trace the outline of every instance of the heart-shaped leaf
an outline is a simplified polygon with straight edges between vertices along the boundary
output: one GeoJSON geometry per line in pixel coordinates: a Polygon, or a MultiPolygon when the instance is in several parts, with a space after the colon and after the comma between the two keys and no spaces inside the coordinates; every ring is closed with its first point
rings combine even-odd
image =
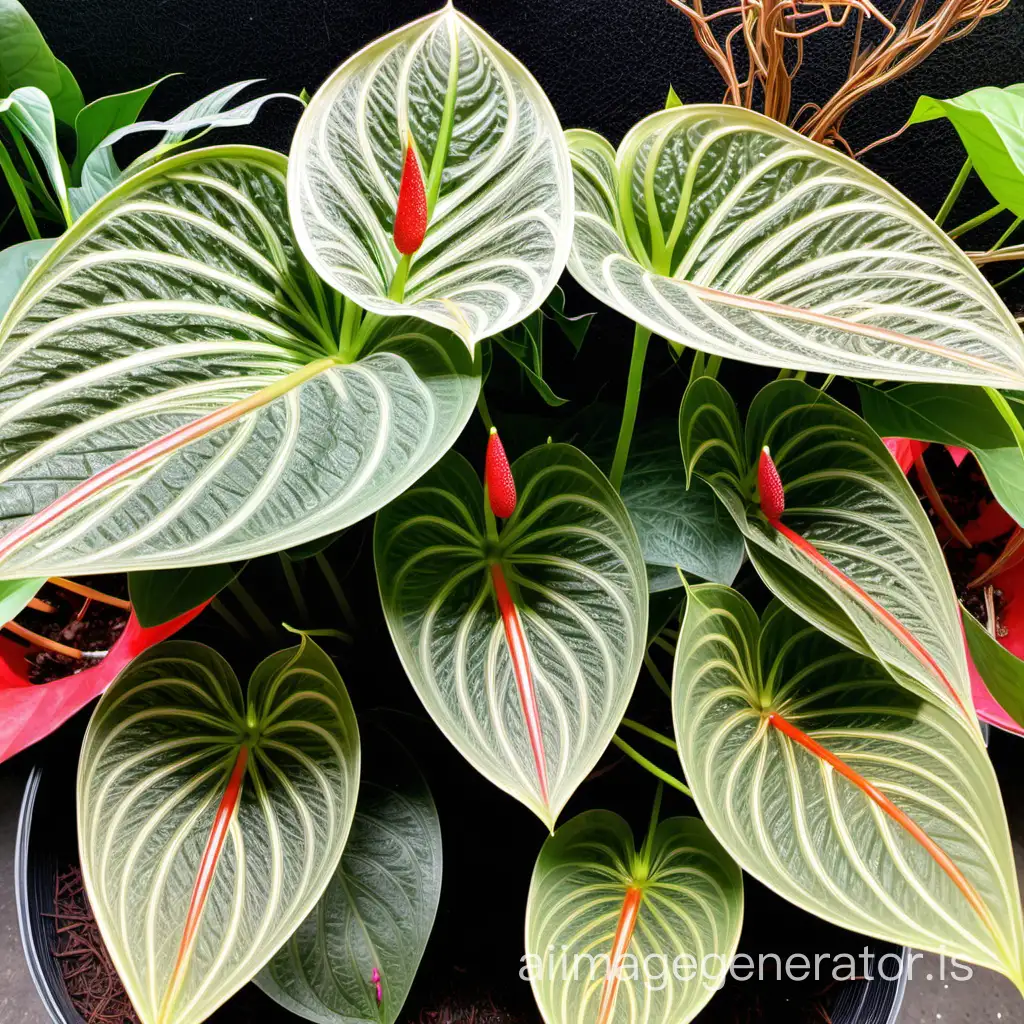
{"type": "Polygon", "coordinates": [[[921,95],[907,124],[915,124],[947,117],[956,130],[976,172],[995,199],[1018,216],[1024,216],[1024,84],[1001,88],[988,86],[972,90],[952,99],[939,99],[921,95]]]}
{"type": "Polygon", "coordinates": [[[143,1024],[197,1024],[252,978],[304,920],[329,882],[339,862],[352,821],[359,775],[359,738],[354,714],[344,685],[332,661],[305,637],[299,646],[271,656],[256,668],[245,696],[231,668],[215,651],[196,643],[168,642],[137,658],[100,700],[83,741],[78,780],[79,849],[89,899],[112,959],[143,1024]]]}
{"type": "Polygon", "coordinates": [[[765,387],[752,401],[743,437],[734,401],[717,381],[703,376],[687,389],[680,411],[680,440],[687,469],[708,481],[744,533],[748,555],[764,581],[781,600],[831,636],[859,652],[877,658],[913,691],[950,705],[969,722],[975,722],[957,604],[949,573],[930,523],[910,485],[881,440],[862,419],[821,392],[795,379],[779,381],[765,387]],[[758,505],[754,483],[761,447],[769,446],[784,485],[786,510],[780,524],[771,523],[758,505]]]}
{"type": "MultiPolygon", "coordinates": [[[[982,389],[955,385],[905,384],[888,389],[861,383],[859,387],[863,416],[881,436],[906,437],[965,448],[974,454],[995,497],[1018,523],[1024,524],[1024,456],[1012,431],[989,397],[982,389]]],[[[1024,393],[1005,393],[1009,406],[1019,416],[1024,414],[1024,393]]]]}
{"type": "Polygon", "coordinates": [[[377,731],[373,737],[377,764],[387,757],[387,768],[374,766],[371,782],[365,769],[354,820],[341,862],[316,908],[256,979],[259,987],[288,1010],[320,1024],[392,1024],[399,1017],[431,931],[440,895],[442,864],[440,823],[426,782],[406,751],[377,731]]]}
{"type": "Polygon", "coordinates": [[[309,541],[363,518],[398,494],[446,451],[472,411],[480,385],[464,347],[452,334],[410,318],[391,318],[370,327],[359,356],[340,350],[335,301],[297,252],[287,225],[284,157],[249,147],[222,147],[174,157],[130,178],[63,236],[38,265],[0,326],[0,523],[0,578],[191,566],[238,560],[309,541]]]}
{"type": "Polygon", "coordinates": [[[883,180],[843,154],[810,141],[784,126],[753,111],[727,106],[680,106],[648,116],[631,130],[616,152],[605,139],[589,131],[568,132],[576,183],[576,226],[568,269],[594,296],[672,342],[747,362],[886,379],[933,380],[1011,387],[1024,384],[1024,337],[1010,313],[969,259],[930,219],[883,180]]]}
{"type": "Polygon", "coordinates": [[[648,598],[643,559],[628,514],[607,479],[581,452],[566,444],[549,444],[529,451],[511,467],[519,493],[518,505],[496,541],[487,538],[482,481],[462,456],[451,453],[429,475],[378,514],[374,540],[375,560],[385,616],[406,672],[432,718],[468,761],[493,783],[531,808],[549,826],[607,747],[632,695],[646,645],[648,598]]]}
{"type": "Polygon", "coordinates": [[[533,872],[527,908],[526,945],[531,984],[545,1024],[574,1024],[585,1021],[601,1024],[687,1024],[713,996],[737,947],[743,915],[742,877],[739,868],[699,818],[676,817],[660,822],[647,847],[637,852],[629,825],[609,811],[588,811],[572,819],[545,841],[533,872]]]}
{"type": "Polygon", "coordinates": [[[303,252],[323,278],[362,307],[384,315],[410,313],[454,331],[471,344],[519,322],[540,305],[554,287],[565,264],[572,233],[572,179],[568,153],[557,117],[541,88],[523,66],[473,22],[449,5],[384,37],[348,59],[314,95],[300,123],[292,147],[289,193],[296,234],[303,252]],[[426,191],[428,221],[425,239],[409,263],[397,250],[392,237],[401,175],[410,143],[415,150],[426,191]]]}
{"type": "Polygon", "coordinates": [[[1009,833],[994,771],[973,729],[948,707],[918,697],[892,679],[881,665],[840,646],[775,601],[760,622],[750,605],[735,591],[709,583],[691,589],[678,644],[673,684],[674,732],[694,799],[709,827],[745,870],[799,906],[853,931],[963,959],[1003,972],[1024,990],[1024,927],[1009,833]]]}

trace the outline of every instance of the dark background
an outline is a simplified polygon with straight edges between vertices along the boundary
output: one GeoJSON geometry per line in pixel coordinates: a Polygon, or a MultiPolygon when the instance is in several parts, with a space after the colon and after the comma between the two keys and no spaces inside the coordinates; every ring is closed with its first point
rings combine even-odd
{"type": "MultiPolygon", "coordinates": [[[[365,523],[342,540],[338,566],[361,623],[356,646],[337,657],[359,713],[381,706],[404,709],[402,737],[418,754],[440,807],[445,849],[445,879],[438,924],[407,1012],[411,1020],[455,989],[488,995],[533,1019],[528,990],[517,981],[526,888],[545,830],[526,810],[475,774],[423,717],[391,647],[380,613],[365,523]]],[[[57,54],[75,72],[87,99],[143,85],[173,70],[184,74],[161,85],[145,116],[168,116],[216,87],[245,78],[265,78],[261,91],[313,91],[340,62],[374,38],[436,8],[440,0],[409,0],[388,4],[368,0],[23,0],[57,54]]],[[[564,126],[596,128],[615,142],[641,117],[662,106],[670,82],[684,101],[718,101],[722,82],[697,46],[685,17],[661,0],[522,0],[518,3],[464,0],[459,6],[527,64],[551,98],[564,126]]],[[[944,46],[918,70],[861,103],[845,124],[845,136],[857,149],[903,125],[918,95],[953,96],[982,85],[1005,85],[1024,79],[1024,0],[1016,0],[1008,10],[984,22],[967,39],[944,46]]],[[[573,361],[566,346],[552,341],[546,372],[557,392],[573,399],[547,429],[535,416],[547,411],[528,390],[521,391],[510,363],[488,383],[488,399],[514,459],[533,433],[567,435],[566,423],[598,397],[621,403],[633,325],[604,309],[585,344],[581,358],[573,361]]],[[[962,149],[950,125],[939,122],[918,127],[870,154],[866,162],[934,215],[963,161],[962,149]]],[[[562,816],[604,803],[625,814],[639,831],[648,818],[653,787],[649,776],[611,755],[562,816]]],[[[818,932],[822,926],[761,898],[748,878],[748,919],[756,928],[746,939],[753,945],[840,949],[818,932]]],[[[793,106],[829,96],[846,72],[848,36],[827,32],[809,43],[793,106]]],[[[652,346],[641,415],[674,417],[686,378],[686,364],[675,367],[664,346],[652,346]]],[[[214,140],[244,139],[287,151],[299,105],[275,100],[246,130],[216,133],[214,140]]],[[[733,392],[752,391],[776,373],[734,363],[722,375],[733,392]]],[[[217,1021],[277,1019],[257,993],[249,992],[234,1015],[226,1010],[217,1021]]],[[[992,202],[977,188],[968,190],[950,221],[955,224],[992,202]]],[[[479,459],[485,435],[474,418],[459,446],[479,459]]],[[[658,724],[653,687],[644,675],[636,689],[652,724],[658,724]]],[[[598,303],[569,286],[570,313],[596,309],[598,303]]],[[[935,995],[946,1019],[966,1021],[968,1012],[948,1007],[937,982],[935,995]]],[[[666,798],[667,813],[693,813],[689,802],[671,793],[666,798]]],[[[232,660],[243,680],[255,651],[237,651],[232,660]]],[[[1000,736],[996,748],[1004,762],[1020,756],[1012,742],[1000,736]]],[[[996,995],[999,984],[986,974],[982,991],[996,995]]],[[[22,770],[38,755],[28,751],[13,766],[22,770]]],[[[280,591],[276,584],[256,585],[256,593],[280,591]]],[[[1021,799],[1008,793],[1019,822],[1021,799]]],[[[225,646],[223,629],[213,642],[225,646]]],[[[986,1002],[975,993],[974,1008],[986,1002]]]]}

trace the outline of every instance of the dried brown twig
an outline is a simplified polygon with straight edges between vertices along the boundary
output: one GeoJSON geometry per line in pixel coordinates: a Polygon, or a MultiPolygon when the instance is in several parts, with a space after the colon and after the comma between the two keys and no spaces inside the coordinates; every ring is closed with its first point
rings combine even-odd
{"type": "Polygon", "coordinates": [[[689,18],[696,39],[726,83],[723,102],[752,109],[759,105],[765,114],[781,122],[788,123],[813,140],[850,149],[840,130],[851,106],[876,89],[906,74],[944,43],[963,37],[974,29],[981,20],[1004,9],[1010,0],[900,0],[888,16],[870,0],[744,0],[710,11],[701,0],[667,0],[689,18]],[[851,52],[846,79],[824,103],[805,104],[792,116],[792,84],[803,62],[805,43],[821,31],[840,29],[848,24],[854,15],[851,52]]]}

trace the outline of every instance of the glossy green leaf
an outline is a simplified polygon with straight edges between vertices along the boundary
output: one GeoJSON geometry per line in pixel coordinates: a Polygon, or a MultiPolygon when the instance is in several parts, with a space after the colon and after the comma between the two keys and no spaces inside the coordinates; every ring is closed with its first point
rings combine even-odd
{"type": "MultiPolygon", "coordinates": [[[[863,415],[881,437],[904,437],[966,448],[974,454],[996,499],[1019,523],[1024,524],[1024,457],[1010,428],[983,389],[951,385],[908,384],[887,388],[861,384],[859,388],[863,415]]],[[[1005,393],[1007,401],[1018,417],[1024,414],[1024,392],[1005,393]]]]}
{"type": "Polygon", "coordinates": [[[513,465],[520,501],[495,543],[486,538],[482,481],[464,458],[452,453],[416,485],[378,514],[374,540],[375,562],[385,615],[397,649],[410,680],[437,725],[474,767],[500,788],[534,810],[549,827],[607,747],[632,694],[646,645],[648,592],[637,538],[623,504],[603,474],[579,450],[560,443],[534,448],[513,465]],[[513,660],[497,598],[494,565],[504,580],[521,623],[529,674],[524,676],[513,660]]]}
{"type": "Polygon", "coordinates": [[[659,823],[648,851],[637,851],[631,829],[623,819],[609,811],[588,811],[572,819],[546,840],[534,868],[527,907],[526,944],[530,981],[545,1024],[633,1024],[688,1024],[715,993],[736,949],[743,917],[743,889],[740,869],[700,819],[685,817],[670,818],[659,823]],[[624,910],[640,893],[631,929],[624,910]],[[614,964],[616,948],[623,954],[614,964]]]}
{"type": "Polygon", "coordinates": [[[755,112],[730,106],[685,105],[651,115],[632,128],[616,152],[604,138],[589,131],[568,132],[576,183],[576,227],[568,268],[581,285],[605,303],[670,341],[731,359],[860,377],[958,382],[1010,387],[1024,384],[1024,335],[992,288],[956,245],[930,219],[883,180],[833,148],[824,147],[755,112]]]}
{"type": "Polygon", "coordinates": [[[83,102],[82,93],[69,69],[54,56],[38,28],[26,9],[18,0],[0,0],[0,99],[22,87],[36,87],[47,95],[59,120],[72,124],[83,102]]]}
{"type": "Polygon", "coordinates": [[[673,589],[684,586],[678,570],[715,582],[731,583],[739,570],[744,551],[742,535],[710,486],[698,477],[687,483],[674,422],[666,421],[643,429],[635,436],[620,490],[620,494],[638,534],[644,559],[648,566],[652,590],[673,589]]]}
{"type": "Polygon", "coordinates": [[[46,581],[45,577],[17,580],[8,580],[0,581],[0,625],[11,621],[23,610],[28,603],[37,593],[46,581]]]}
{"type": "Polygon", "coordinates": [[[672,690],[675,732],[689,785],[706,824],[746,871],[797,905],[852,931],[974,962],[1004,973],[1024,991],[1024,931],[1010,836],[994,770],[972,727],[945,706],[917,697],[890,677],[881,665],[842,647],[775,601],[760,622],[750,605],[734,590],[710,584],[692,587],[678,645],[672,690]]]}
{"type": "Polygon", "coordinates": [[[951,99],[939,99],[924,95],[919,98],[909,120],[910,125],[947,117],[956,130],[976,172],[995,199],[1018,216],[1024,216],[1024,84],[1005,88],[987,86],[973,90],[951,99]]]}
{"type": "Polygon", "coordinates": [[[56,239],[33,239],[15,244],[0,251],[0,320],[13,301],[19,290],[33,268],[55,243],[56,239]]]}
{"type": "Polygon", "coordinates": [[[356,804],[360,751],[356,721],[345,687],[332,661],[305,637],[299,646],[276,653],[256,667],[245,696],[231,668],[216,652],[199,644],[172,641],[150,649],[132,662],[97,704],[83,743],[78,778],[79,849],[89,899],[110,955],[143,1024],[197,1024],[252,978],[304,920],[330,881],[344,848],[356,804]]]}
{"type": "Polygon", "coordinates": [[[194,566],[234,561],[296,545],[339,530],[378,509],[429,468],[454,441],[475,406],[479,380],[459,339],[418,320],[390,318],[377,324],[357,360],[338,351],[334,303],[293,246],[285,209],[285,158],[266,150],[222,146],[174,157],[130,178],[68,231],[41,262],[0,326],[0,367],[5,385],[0,396],[0,578],[194,566]]]}
{"type": "Polygon", "coordinates": [[[300,123],[292,148],[289,194],[296,235],[304,254],[327,282],[366,309],[388,316],[409,313],[457,332],[470,345],[524,319],[548,296],[564,267],[572,234],[572,175],[562,131],[552,106],[530,73],[483,30],[449,4],[440,11],[405,26],[366,47],[343,64],[314,95],[300,123]],[[425,241],[413,257],[401,300],[391,291],[401,259],[392,238],[399,180],[410,135],[426,182],[429,219],[425,241]]]}
{"type": "Polygon", "coordinates": [[[88,157],[110,134],[135,122],[146,103],[156,88],[166,78],[161,78],[148,85],[132,90],[102,97],[86,105],[78,114],[75,120],[77,146],[71,171],[75,184],[80,183],[83,165],[88,157]]]}
{"type": "Polygon", "coordinates": [[[244,563],[224,563],[214,565],[177,569],[132,572],[128,574],[129,596],[136,616],[143,627],[154,627],[170,621],[211,599],[236,578],[244,567],[244,563]]]}
{"type": "Polygon", "coordinates": [[[260,988],[288,1010],[319,1024],[393,1024],[400,1016],[433,925],[441,890],[442,860],[440,823],[427,784],[407,753],[394,742],[382,743],[379,733],[372,740],[388,758],[387,771],[378,768],[361,782],[355,817],[342,860],[318,905],[256,979],[260,988]],[[373,977],[375,968],[380,976],[382,1000],[378,1005],[373,977]]]}
{"type": "Polygon", "coordinates": [[[24,87],[16,90],[5,98],[0,98],[0,121],[17,130],[27,141],[38,156],[44,167],[58,201],[67,221],[72,219],[63,164],[57,142],[54,113],[49,99],[45,93],[33,87],[24,87]]]}
{"type": "Polygon", "coordinates": [[[999,705],[1020,726],[1024,727],[1024,662],[1000,643],[966,609],[962,609],[965,634],[973,662],[987,689],[999,705]]]}
{"type": "Polygon", "coordinates": [[[688,387],[679,413],[682,448],[688,471],[706,479],[733,516],[746,540],[747,554],[764,581],[781,600],[835,639],[884,663],[910,690],[953,707],[976,729],[956,599],[946,564],[931,525],[909,483],[877,435],[862,419],[823,393],[797,380],[784,380],[768,385],[753,399],[743,433],[733,401],[718,382],[704,376],[688,387]],[[756,464],[763,446],[769,446],[785,487],[786,509],[782,523],[812,545],[847,579],[838,578],[766,520],[755,495],[756,464]],[[924,649],[925,657],[898,634],[886,617],[890,616],[924,649]],[[866,601],[845,580],[851,580],[868,597],[866,601]]]}

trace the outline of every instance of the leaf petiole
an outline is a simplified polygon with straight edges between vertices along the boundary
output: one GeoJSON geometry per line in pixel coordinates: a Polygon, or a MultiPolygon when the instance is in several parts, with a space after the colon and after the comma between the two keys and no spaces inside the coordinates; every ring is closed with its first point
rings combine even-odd
{"type": "Polygon", "coordinates": [[[621,750],[642,767],[663,782],[687,796],[692,797],[690,789],[682,782],[650,761],[617,735],[613,735],[612,740],[613,744],[621,750]]]}
{"type": "Polygon", "coordinates": [[[955,239],[984,224],[1005,210],[1005,206],[1001,204],[997,204],[977,216],[966,221],[954,228],[949,230],[948,234],[951,239],[955,239]]]}
{"type": "Polygon", "coordinates": [[[616,491],[620,490],[636,421],[646,353],[652,331],[637,323],[635,331],[627,385],[627,392],[610,476],[610,480],[616,491]]]}
{"type": "Polygon", "coordinates": [[[31,207],[31,203],[27,194],[24,183],[18,174],[9,153],[4,144],[0,140],[0,169],[9,186],[25,227],[31,239],[39,239],[41,235],[31,207]]]}
{"type": "Polygon", "coordinates": [[[950,213],[970,174],[973,166],[972,158],[968,157],[962,167],[939,211],[934,219],[937,226],[941,227],[950,213]]]}

